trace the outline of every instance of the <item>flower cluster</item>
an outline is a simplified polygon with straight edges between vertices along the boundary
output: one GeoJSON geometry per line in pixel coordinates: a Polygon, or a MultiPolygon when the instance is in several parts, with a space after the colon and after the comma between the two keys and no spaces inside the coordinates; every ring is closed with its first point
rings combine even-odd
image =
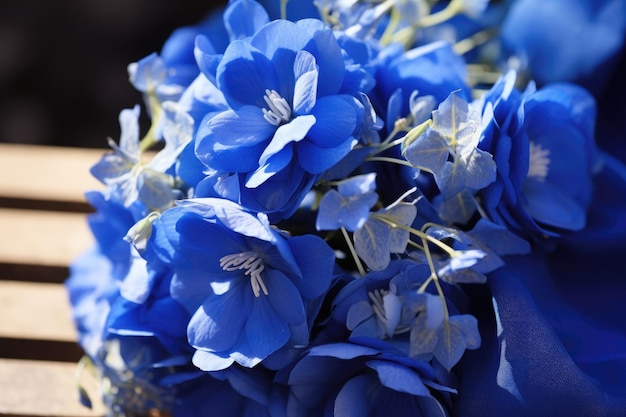
{"type": "Polygon", "coordinates": [[[90,171],[106,187],[86,194],[95,211],[88,219],[97,245],[73,263],[67,285],[82,348],[102,384],[102,395],[113,416],[150,414],[244,416],[334,416],[619,415],[626,410],[626,328],[614,318],[626,312],[617,295],[626,283],[617,279],[618,248],[626,242],[626,167],[602,149],[616,137],[598,138],[601,85],[588,82],[593,69],[611,73],[623,38],[602,37],[626,32],[624,2],[552,2],[550,8],[567,10],[557,25],[527,23],[542,6],[532,0],[491,3],[485,0],[275,1],[234,0],[201,23],[175,31],[162,49],[128,66],[131,84],[142,93],[151,128],[141,135],[140,104],[120,112],[121,135],[90,171]],[[579,51],[580,33],[558,32],[572,22],[589,30],[594,47],[579,51]],[[556,41],[554,62],[545,58],[545,38],[556,41]]]}

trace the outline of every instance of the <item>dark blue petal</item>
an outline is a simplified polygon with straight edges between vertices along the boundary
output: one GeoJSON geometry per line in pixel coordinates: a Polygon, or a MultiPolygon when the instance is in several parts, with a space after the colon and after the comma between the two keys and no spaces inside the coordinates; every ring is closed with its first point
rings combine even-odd
{"type": "Polygon", "coordinates": [[[301,296],[298,290],[289,279],[289,278],[279,271],[271,269],[266,269],[263,273],[264,280],[268,290],[267,298],[272,307],[280,318],[287,323],[295,325],[303,323],[306,318],[301,296]]]}
{"type": "Polygon", "coordinates": [[[287,242],[299,267],[302,272],[302,278],[294,282],[302,297],[309,300],[319,296],[328,290],[332,280],[335,256],[334,252],[323,239],[313,235],[294,236],[287,242]]]}
{"type": "Polygon", "coordinates": [[[252,308],[246,304],[245,292],[252,290],[243,283],[221,295],[210,295],[204,303],[193,315],[188,325],[187,332],[189,343],[196,348],[219,352],[230,350],[241,335],[252,308]]]}
{"type": "Polygon", "coordinates": [[[337,144],[332,148],[316,146],[312,141],[304,140],[297,145],[297,156],[299,164],[303,169],[312,174],[320,174],[334,165],[344,158],[356,144],[357,140],[350,136],[345,139],[343,143],[337,144]]]}
{"type": "Polygon", "coordinates": [[[338,393],[335,401],[333,410],[334,416],[339,417],[364,416],[370,415],[369,413],[368,394],[377,383],[376,378],[371,375],[363,374],[355,377],[346,382],[338,393]]]}
{"type": "Polygon", "coordinates": [[[264,98],[266,89],[279,91],[279,80],[273,65],[269,59],[246,41],[238,41],[231,42],[226,50],[217,70],[217,84],[231,107],[235,109],[247,104],[256,106],[261,108],[265,106],[264,98]]]}
{"type": "Polygon", "coordinates": [[[354,99],[341,96],[320,97],[311,112],[315,116],[316,122],[310,130],[307,138],[317,146],[328,148],[340,145],[349,137],[354,134],[360,122],[358,104],[354,99]]]}
{"type": "Polygon", "coordinates": [[[367,366],[375,370],[380,380],[381,384],[393,390],[419,396],[430,396],[430,392],[423,383],[419,374],[413,370],[402,365],[388,361],[373,360],[367,362],[367,366]]]}
{"type": "Polygon", "coordinates": [[[244,329],[247,341],[252,350],[254,357],[263,359],[286,344],[290,336],[289,328],[286,321],[278,315],[270,304],[267,299],[263,299],[262,295],[258,297],[253,297],[253,299],[246,325],[244,329]]]}

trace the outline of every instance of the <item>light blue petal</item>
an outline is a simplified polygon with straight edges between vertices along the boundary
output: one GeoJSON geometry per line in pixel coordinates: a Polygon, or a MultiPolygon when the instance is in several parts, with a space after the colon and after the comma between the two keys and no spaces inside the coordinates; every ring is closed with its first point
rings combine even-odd
{"type": "Polygon", "coordinates": [[[438,337],[437,344],[433,352],[434,355],[437,359],[445,368],[450,369],[455,365],[456,365],[463,355],[467,346],[467,339],[460,324],[450,319],[443,322],[438,331],[438,337]]]}
{"type": "Polygon", "coordinates": [[[258,167],[258,160],[267,143],[262,141],[253,146],[227,146],[219,142],[220,138],[215,135],[205,118],[200,125],[195,137],[195,154],[199,161],[208,167],[223,172],[248,172],[258,167]]]}
{"type": "Polygon", "coordinates": [[[256,170],[247,175],[245,186],[248,188],[256,188],[258,187],[287,166],[292,161],[293,155],[293,148],[289,143],[288,145],[269,157],[265,164],[261,166],[256,170]]]}
{"type": "Polygon", "coordinates": [[[364,226],[356,231],[353,236],[356,251],[358,255],[367,265],[371,270],[378,271],[385,269],[390,261],[390,227],[379,221],[370,219],[364,226]]]}
{"type": "Polygon", "coordinates": [[[104,184],[108,184],[111,180],[115,180],[131,171],[134,165],[131,162],[117,154],[108,153],[103,155],[99,161],[95,165],[91,167],[90,172],[93,176],[104,184]]]}
{"type": "Polygon", "coordinates": [[[198,350],[194,354],[192,360],[193,364],[203,371],[218,371],[226,369],[230,367],[234,363],[234,359],[227,357],[222,357],[215,353],[198,350]]]}
{"type": "Polygon", "coordinates": [[[368,173],[370,174],[357,175],[349,178],[340,182],[337,187],[338,192],[347,197],[358,196],[356,195],[364,194],[370,191],[375,191],[376,187],[376,173],[368,173]]]}
{"type": "Polygon", "coordinates": [[[255,32],[264,25],[269,22],[269,17],[263,6],[252,0],[239,0],[230,2],[224,13],[223,18],[225,27],[229,35],[231,41],[248,37],[254,35],[255,32]]]}
{"type": "Polygon", "coordinates": [[[342,226],[350,231],[354,231],[362,227],[369,217],[370,209],[378,200],[378,195],[372,191],[359,196],[348,198],[334,190],[329,190],[322,198],[319,204],[316,225],[317,230],[337,230],[342,226]]]}
{"type": "Polygon", "coordinates": [[[446,140],[441,135],[429,127],[421,136],[407,146],[404,152],[405,157],[413,166],[435,174],[442,172],[444,166],[450,154],[450,149],[446,140]]]}
{"type": "Polygon", "coordinates": [[[151,210],[162,211],[172,206],[177,196],[174,192],[173,187],[173,178],[168,175],[153,171],[147,168],[141,171],[137,179],[137,186],[139,194],[139,199],[151,210]]]}
{"type": "Polygon", "coordinates": [[[259,165],[263,166],[271,156],[277,153],[281,150],[288,144],[294,142],[298,142],[305,138],[310,129],[316,122],[316,118],[311,115],[304,115],[295,118],[288,123],[281,126],[276,130],[272,139],[259,159],[259,165]]]}
{"type": "Polygon", "coordinates": [[[164,172],[171,167],[177,160],[183,150],[192,140],[194,129],[194,121],[189,114],[172,102],[166,102],[161,105],[164,112],[163,130],[162,132],[165,143],[165,147],[155,155],[149,163],[149,167],[158,172],[164,172]]]}
{"type": "Polygon", "coordinates": [[[294,75],[296,80],[294,89],[293,106],[293,112],[298,115],[304,115],[309,113],[316,103],[318,76],[319,76],[315,59],[311,54],[305,51],[299,51],[296,55],[294,66],[294,75]]]}

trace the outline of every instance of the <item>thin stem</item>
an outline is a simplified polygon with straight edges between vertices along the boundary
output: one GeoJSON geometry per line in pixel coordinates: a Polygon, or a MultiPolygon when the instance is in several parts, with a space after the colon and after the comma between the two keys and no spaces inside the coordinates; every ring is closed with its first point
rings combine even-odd
{"type": "Polygon", "coordinates": [[[385,162],[392,163],[413,168],[415,167],[409,162],[405,160],[395,158],[387,157],[380,157],[372,156],[374,157],[370,157],[366,158],[367,161],[372,162],[385,162]]]}
{"type": "Polygon", "coordinates": [[[155,92],[152,90],[148,92],[148,102],[150,109],[150,113],[152,116],[151,125],[148,131],[141,141],[140,144],[140,149],[142,152],[148,150],[158,142],[156,135],[157,129],[159,125],[162,112],[160,104],[155,92]]]}
{"type": "Polygon", "coordinates": [[[360,275],[362,276],[366,275],[366,272],[358,256],[346,229],[342,226],[341,229],[343,235],[347,245],[348,245],[351,254],[355,262],[355,263],[360,275]]]}
{"type": "Polygon", "coordinates": [[[437,246],[444,251],[450,256],[455,256],[455,250],[444,243],[430,236],[423,231],[415,229],[411,227],[398,223],[394,217],[385,214],[375,213],[370,216],[392,227],[401,229],[405,230],[421,239],[426,242],[432,243],[437,246]]]}
{"type": "Polygon", "coordinates": [[[428,280],[432,280],[436,286],[437,292],[439,296],[443,301],[444,315],[446,322],[449,318],[449,314],[445,297],[443,290],[439,282],[438,276],[436,271],[430,250],[429,246],[424,237],[423,236],[422,241],[424,245],[424,253],[427,259],[428,264],[431,271],[431,275],[430,275],[428,280]]]}
{"type": "Polygon", "coordinates": [[[489,28],[482,31],[476,33],[469,37],[459,41],[452,47],[457,54],[462,55],[483,44],[496,37],[499,31],[495,28],[489,28]]]}
{"type": "Polygon", "coordinates": [[[390,149],[403,143],[404,137],[402,137],[392,141],[386,140],[379,145],[377,145],[378,149],[372,154],[377,154],[385,151],[386,150],[390,149]]]}
{"type": "Polygon", "coordinates": [[[396,8],[393,8],[391,14],[389,22],[383,34],[380,39],[380,45],[384,46],[388,45],[393,40],[393,34],[397,29],[399,25],[400,21],[400,15],[396,8]]]}

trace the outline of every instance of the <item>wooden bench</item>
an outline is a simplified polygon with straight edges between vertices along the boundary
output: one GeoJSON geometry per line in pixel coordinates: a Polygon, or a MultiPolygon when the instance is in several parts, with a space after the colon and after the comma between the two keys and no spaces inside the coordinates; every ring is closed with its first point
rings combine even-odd
{"type": "Polygon", "coordinates": [[[63,283],[67,277],[69,263],[92,244],[92,238],[84,217],[91,209],[82,197],[85,190],[102,188],[100,184],[90,176],[89,169],[99,158],[104,150],[75,149],[20,145],[0,144],[0,416],[102,416],[106,412],[98,399],[95,381],[87,375],[80,378],[94,401],[94,407],[91,411],[79,403],[75,373],[82,351],[77,344],[69,303],[63,283]]]}

